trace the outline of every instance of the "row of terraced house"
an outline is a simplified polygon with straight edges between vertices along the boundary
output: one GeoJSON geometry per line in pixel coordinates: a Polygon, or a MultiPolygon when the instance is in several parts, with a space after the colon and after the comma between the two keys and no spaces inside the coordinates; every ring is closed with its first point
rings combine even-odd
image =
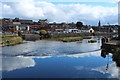
{"type": "Polygon", "coordinates": [[[115,32],[117,31],[117,27],[113,29],[113,28],[106,27],[106,28],[100,26],[100,22],[99,22],[97,27],[93,26],[88,26],[86,25],[85,27],[85,25],[81,28],[83,29],[78,30],[80,29],[77,29],[77,27],[75,23],[58,23],[54,22],[52,23],[48,22],[48,21],[47,19],[41,20],[41,19],[37,21],[23,19],[15,18],[14,19],[8,18],[3,18],[2,20],[1,18],[0,24],[2,29],[0,29],[4,32],[13,32],[11,33],[20,31],[23,32],[27,32],[36,33],[40,31],[38,30],[45,30],[49,32],[50,33],[73,33],[88,32],[115,32]]]}

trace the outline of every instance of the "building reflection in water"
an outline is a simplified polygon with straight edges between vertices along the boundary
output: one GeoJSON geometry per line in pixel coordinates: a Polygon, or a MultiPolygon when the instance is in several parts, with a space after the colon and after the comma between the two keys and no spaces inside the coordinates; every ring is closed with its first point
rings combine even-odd
{"type": "Polygon", "coordinates": [[[101,54],[101,55],[103,58],[107,58],[107,59],[106,72],[110,66],[109,65],[109,60],[110,62],[109,58],[110,60],[109,56],[110,58],[109,53],[112,53],[112,59],[116,64],[116,65],[118,68],[118,76],[120,79],[120,55],[119,51],[114,51],[116,50],[115,48],[112,52],[108,50],[104,49],[102,49],[101,54]]]}

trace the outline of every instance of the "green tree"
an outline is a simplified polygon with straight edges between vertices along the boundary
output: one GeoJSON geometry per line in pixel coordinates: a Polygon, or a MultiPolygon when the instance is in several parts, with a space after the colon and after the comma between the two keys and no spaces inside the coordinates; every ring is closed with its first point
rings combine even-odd
{"type": "Polygon", "coordinates": [[[40,35],[44,35],[48,33],[47,32],[46,30],[40,30],[39,34],[40,32],[40,35]]]}
{"type": "Polygon", "coordinates": [[[45,30],[40,30],[39,35],[42,37],[40,39],[46,38],[50,38],[50,34],[47,34],[49,33],[45,30]]]}
{"type": "Polygon", "coordinates": [[[22,36],[22,32],[19,31],[18,34],[18,36],[22,36]]]}
{"type": "Polygon", "coordinates": [[[83,27],[83,23],[81,22],[77,22],[76,25],[78,29],[81,29],[83,27]]]}

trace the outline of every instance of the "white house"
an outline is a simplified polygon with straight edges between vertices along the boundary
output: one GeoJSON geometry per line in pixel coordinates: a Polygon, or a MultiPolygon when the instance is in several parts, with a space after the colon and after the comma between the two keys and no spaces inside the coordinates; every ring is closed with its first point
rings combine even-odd
{"type": "Polygon", "coordinates": [[[13,22],[14,25],[21,25],[21,23],[19,22],[13,22]]]}
{"type": "Polygon", "coordinates": [[[62,29],[55,29],[55,33],[63,33],[64,30],[62,29]]]}
{"type": "Polygon", "coordinates": [[[92,28],[90,28],[89,31],[90,33],[94,33],[94,29],[92,28]]]}
{"type": "Polygon", "coordinates": [[[94,29],[92,28],[88,29],[82,29],[81,32],[92,33],[94,33],[94,29]]]}
{"type": "Polygon", "coordinates": [[[78,33],[78,29],[65,29],[65,32],[68,33],[78,33]]]}
{"type": "Polygon", "coordinates": [[[30,27],[32,26],[26,25],[14,25],[14,28],[15,26],[17,31],[21,30],[30,31],[30,27]]]}

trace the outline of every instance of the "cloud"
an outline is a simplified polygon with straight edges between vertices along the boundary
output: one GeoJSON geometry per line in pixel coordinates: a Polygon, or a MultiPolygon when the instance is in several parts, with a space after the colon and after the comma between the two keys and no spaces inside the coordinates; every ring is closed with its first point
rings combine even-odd
{"type": "Polygon", "coordinates": [[[108,78],[115,78],[119,77],[120,73],[119,74],[120,69],[118,67],[117,68],[115,63],[114,63],[110,64],[109,65],[108,70],[106,70],[106,66],[102,66],[97,68],[93,68],[92,70],[102,72],[100,73],[106,74],[106,73],[110,74],[110,77],[108,78]]]}
{"type": "Polygon", "coordinates": [[[6,71],[12,71],[12,70],[24,68],[29,67],[34,67],[35,65],[35,63],[33,59],[32,58],[20,57],[5,57],[7,58],[2,58],[2,67],[0,67],[0,72],[1,70],[6,71]]]}
{"type": "Polygon", "coordinates": [[[68,55],[65,56],[72,57],[77,57],[75,58],[83,57],[87,57],[94,56],[99,57],[101,52],[102,51],[97,51],[93,52],[83,53],[78,54],[68,55]]]}
{"type": "Polygon", "coordinates": [[[81,70],[85,69],[84,66],[75,66],[76,71],[77,70],[81,70]]]}
{"type": "Polygon", "coordinates": [[[86,24],[95,24],[93,25],[97,24],[98,20],[101,20],[104,24],[109,22],[109,23],[113,24],[117,23],[118,11],[117,6],[115,7],[96,6],[95,6],[84,4],[54,4],[50,2],[44,2],[29,0],[31,1],[27,0],[29,1],[21,2],[9,2],[11,3],[4,2],[3,5],[3,17],[17,17],[31,19],[37,20],[40,19],[47,19],[51,22],[73,22],[82,21],[86,24]]]}
{"type": "Polygon", "coordinates": [[[109,74],[108,78],[119,78],[120,77],[120,73],[118,72],[120,72],[120,68],[116,67],[116,64],[115,63],[111,63],[110,65],[109,63],[108,70],[106,70],[106,66],[103,66],[95,68],[89,68],[82,66],[75,66],[75,69],[78,70],[85,70],[96,71],[101,73],[105,75],[105,74],[109,74]]]}
{"type": "MultiPolygon", "coordinates": [[[[110,2],[110,3],[117,3],[118,1],[120,1],[120,0],[39,0],[39,1],[47,1],[47,2],[110,2]]],[[[24,2],[24,1],[31,1],[31,0],[5,0],[1,2],[24,2]]],[[[36,0],[36,1],[38,1],[36,0]]],[[[35,1],[35,0],[34,1],[35,1]]]]}

